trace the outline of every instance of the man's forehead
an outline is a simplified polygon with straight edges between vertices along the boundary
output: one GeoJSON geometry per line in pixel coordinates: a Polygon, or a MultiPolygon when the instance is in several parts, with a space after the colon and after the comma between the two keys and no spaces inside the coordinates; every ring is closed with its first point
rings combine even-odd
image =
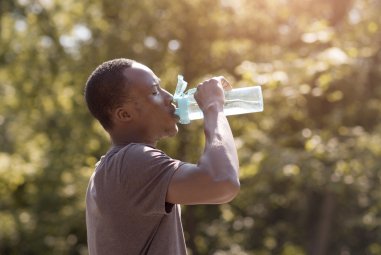
{"type": "Polygon", "coordinates": [[[148,72],[152,72],[152,70],[148,67],[147,66],[137,62],[134,62],[131,67],[135,69],[140,69],[144,70],[148,72]]]}
{"type": "Polygon", "coordinates": [[[127,79],[132,83],[138,83],[142,82],[146,83],[150,83],[158,81],[159,79],[153,72],[151,69],[144,65],[139,63],[134,63],[131,67],[131,68],[126,69],[126,71],[127,79]]]}

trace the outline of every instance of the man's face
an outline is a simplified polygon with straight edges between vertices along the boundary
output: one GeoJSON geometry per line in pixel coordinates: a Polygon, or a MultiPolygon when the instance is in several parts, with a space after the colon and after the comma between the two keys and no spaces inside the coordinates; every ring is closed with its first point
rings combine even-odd
{"type": "Polygon", "coordinates": [[[161,138],[168,136],[174,136],[178,131],[177,123],[179,118],[174,114],[175,108],[172,95],[164,89],[160,87],[160,79],[147,67],[138,63],[134,63],[132,67],[125,70],[125,74],[128,78],[130,84],[129,89],[129,98],[132,98],[137,115],[132,121],[140,128],[142,136],[147,140],[155,142],[161,138]]]}

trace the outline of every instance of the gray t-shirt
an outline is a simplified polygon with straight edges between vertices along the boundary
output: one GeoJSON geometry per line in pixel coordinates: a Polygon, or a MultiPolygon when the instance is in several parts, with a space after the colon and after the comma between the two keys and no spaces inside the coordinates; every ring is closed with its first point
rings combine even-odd
{"type": "Polygon", "coordinates": [[[182,162],[172,159],[159,150],[147,145],[134,143],[123,147],[114,147],[99,161],[89,183],[86,199],[86,218],[88,245],[90,255],[131,255],[146,254],[169,255],[181,255],[186,254],[186,249],[180,215],[180,206],[171,204],[165,202],[167,191],[171,178],[182,162]]]}

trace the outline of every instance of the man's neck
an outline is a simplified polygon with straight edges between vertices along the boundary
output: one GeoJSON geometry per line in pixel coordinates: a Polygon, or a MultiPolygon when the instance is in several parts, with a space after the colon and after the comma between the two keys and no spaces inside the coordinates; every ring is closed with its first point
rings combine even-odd
{"type": "Polygon", "coordinates": [[[131,143],[142,143],[150,145],[155,147],[157,143],[156,141],[142,137],[139,133],[140,132],[135,132],[123,130],[122,132],[117,132],[115,129],[113,132],[109,132],[111,140],[113,146],[125,146],[131,143]]]}

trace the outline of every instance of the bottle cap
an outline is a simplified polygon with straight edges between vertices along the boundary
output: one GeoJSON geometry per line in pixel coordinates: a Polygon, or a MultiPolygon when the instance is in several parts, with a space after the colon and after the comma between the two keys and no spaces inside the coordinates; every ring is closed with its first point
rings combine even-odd
{"type": "Polygon", "coordinates": [[[188,93],[184,93],[185,90],[187,86],[187,82],[184,80],[182,75],[178,75],[178,80],[177,85],[174,96],[174,102],[176,103],[178,108],[176,108],[175,113],[175,114],[179,116],[180,120],[178,121],[182,124],[189,124],[190,122],[188,110],[188,93]]]}

